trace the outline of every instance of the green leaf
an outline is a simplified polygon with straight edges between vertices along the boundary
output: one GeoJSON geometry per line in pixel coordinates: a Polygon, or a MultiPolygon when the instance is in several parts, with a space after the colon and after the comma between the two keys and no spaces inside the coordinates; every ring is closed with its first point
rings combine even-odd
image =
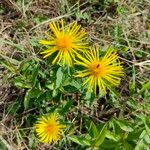
{"type": "Polygon", "coordinates": [[[145,129],[144,131],[143,129],[143,132],[141,134],[139,138],[142,139],[143,139],[146,134],[147,134],[145,129]]]}
{"type": "Polygon", "coordinates": [[[63,82],[62,87],[63,85],[64,91],[69,92],[75,92],[79,90],[81,90],[82,83],[78,82],[79,81],[74,80],[71,78],[66,78],[63,82]]]}
{"type": "Polygon", "coordinates": [[[106,136],[107,138],[117,142],[118,141],[119,141],[121,137],[119,136],[121,135],[118,135],[108,130],[107,131],[106,136]]]}
{"type": "Polygon", "coordinates": [[[35,65],[34,69],[33,67],[32,80],[31,78],[33,85],[34,87],[36,85],[38,73],[39,69],[39,65],[35,65]]]}
{"type": "MultiPolygon", "coordinates": [[[[4,138],[3,140],[3,138],[0,134],[0,149],[3,150],[8,150],[9,146],[8,148],[9,144],[7,147],[8,142],[7,144],[4,138]]],[[[10,148],[11,148],[11,147],[10,146],[10,148]]]]}
{"type": "Polygon", "coordinates": [[[81,84],[78,82],[74,80],[69,84],[72,86],[78,89],[78,91],[81,87],[81,84]]]}
{"type": "Polygon", "coordinates": [[[102,148],[103,146],[104,150],[107,148],[108,148],[108,150],[111,150],[109,149],[114,148],[112,149],[115,150],[115,148],[118,143],[114,141],[110,140],[106,140],[108,139],[104,140],[104,141],[101,145],[102,148]]]}
{"type": "Polygon", "coordinates": [[[31,89],[28,89],[25,95],[24,100],[24,107],[26,110],[29,106],[30,100],[30,93],[31,89]]]}
{"type": "Polygon", "coordinates": [[[108,84],[107,83],[107,88],[118,98],[120,98],[121,97],[119,93],[115,90],[115,88],[111,86],[108,84]]]}
{"type": "Polygon", "coordinates": [[[119,120],[115,120],[115,121],[119,126],[122,130],[129,132],[132,132],[133,131],[133,127],[132,129],[131,126],[126,123],[124,122],[126,121],[119,120]]]}
{"type": "Polygon", "coordinates": [[[86,137],[82,135],[83,136],[72,136],[68,137],[71,138],[69,139],[76,143],[83,146],[90,146],[90,140],[86,139],[86,137]]]}
{"type": "Polygon", "coordinates": [[[45,88],[46,87],[51,90],[54,90],[54,83],[51,83],[51,81],[47,81],[45,84],[45,88]]]}
{"type": "Polygon", "coordinates": [[[147,133],[144,137],[144,141],[148,144],[150,145],[150,137],[147,133]]]}
{"type": "Polygon", "coordinates": [[[127,141],[131,141],[139,139],[139,137],[141,134],[143,130],[142,126],[141,128],[137,129],[133,132],[131,132],[129,133],[127,139],[129,140],[127,141]]]}
{"type": "Polygon", "coordinates": [[[56,97],[58,93],[58,90],[56,89],[55,88],[52,92],[52,97],[56,97]]]}
{"type": "Polygon", "coordinates": [[[117,9],[118,14],[123,15],[124,14],[126,10],[125,11],[125,7],[121,6],[118,6],[117,9]]]}
{"type": "Polygon", "coordinates": [[[17,111],[18,111],[21,106],[21,102],[19,98],[17,98],[15,102],[14,100],[13,103],[10,103],[7,108],[6,110],[7,114],[11,115],[15,115],[17,111]]]}
{"type": "Polygon", "coordinates": [[[61,67],[57,70],[56,77],[56,89],[59,88],[62,82],[63,77],[63,73],[61,67]]]}
{"type": "Polygon", "coordinates": [[[71,107],[73,103],[72,100],[68,99],[67,100],[67,101],[64,107],[60,110],[60,114],[63,115],[67,112],[68,112],[70,107],[71,107]]]}
{"type": "Polygon", "coordinates": [[[28,81],[24,79],[22,78],[24,77],[19,76],[17,77],[13,80],[14,85],[19,88],[31,88],[32,87],[30,83],[28,83],[28,81]]]}
{"type": "Polygon", "coordinates": [[[145,122],[144,122],[146,130],[149,136],[150,136],[150,122],[149,118],[146,118],[145,122]]]}
{"type": "Polygon", "coordinates": [[[31,105],[31,103],[34,103],[34,100],[36,100],[43,93],[39,89],[35,89],[33,88],[33,89],[28,89],[25,95],[25,97],[24,97],[24,107],[25,107],[25,109],[29,108],[30,105],[31,105]],[[34,100],[32,100],[34,98],[34,100]],[[31,100],[32,100],[32,101],[31,100]]]}
{"type": "Polygon", "coordinates": [[[129,143],[125,141],[124,143],[123,141],[123,144],[126,150],[133,150],[133,146],[132,148],[131,144],[129,144],[129,143]]]}
{"type": "Polygon", "coordinates": [[[132,72],[132,80],[129,86],[130,92],[132,94],[134,94],[136,91],[136,85],[135,81],[136,75],[135,67],[133,65],[132,72]]]}
{"type": "Polygon", "coordinates": [[[13,73],[15,74],[19,73],[17,71],[17,69],[13,64],[8,61],[5,62],[4,60],[2,63],[1,61],[2,66],[4,67],[13,73]]]}
{"type": "Polygon", "coordinates": [[[28,84],[26,84],[22,82],[16,82],[13,84],[17,87],[22,88],[29,88],[32,87],[28,84]]]}
{"type": "Polygon", "coordinates": [[[45,17],[37,17],[33,18],[33,21],[37,24],[43,23],[42,22],[47,20],[47,18],[45,17]]]}
{"type": "Polygon", "coordinates": [[[89,129],[89,133],[92,138],[97,138],[97,137],[99,133],[99,132],[95,124],[91,121],[89,129]]]}
{"type": "Polygon", "coordinates": [[[147,147],[148,146],[144,143],[143,139],[139,141],[138,141],[136,146],[134,150],[148,150],[147,147]]]}
{"type": "Polygon", "coordinates": [[[94,140],[93,145],[97,147],[101,145],[103,142],[106,136],[107,132],[107,124],[105,124],[99,134],[95,141],[94,140]]]}
{"type": "Polygon", "coordinates": [[[91,92],[86,91],[88,92],[85,93],[85,97],[83,97],[87,100],[91,98],[91,92]]]}
{"type": "Polygon", "coordinates": [[[142,84],[142,89],[138,92],[140,93],[144,92],[146,90],[150,89],[150,81],[149,81],[143,85],[142,84]]]}

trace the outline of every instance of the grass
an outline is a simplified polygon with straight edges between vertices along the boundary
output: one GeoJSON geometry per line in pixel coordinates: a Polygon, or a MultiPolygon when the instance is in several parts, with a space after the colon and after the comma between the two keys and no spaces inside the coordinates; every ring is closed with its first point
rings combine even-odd
{"type": "Polygon", "coordinates": [[[142,150],[148,150],[150,143],[150,122],[149,118],[150,110],[150,106],[149,102],[150,98],[150,11],[150,2],[146,0],[120,1],[114,0],[82,0],[78,1],[68,0],[49,0],[40,1],[18,0],[14,1],[10,0],[5,0],[0,3],[0,85],[0,149],[4,150],[27,149],[36,149],[40,150],[47,149],[62,149],[66,150],[85,149],[91,149],[142,150]],[[120,60],[124,67],[125,76],[122,78],[121,83],[117,89],[110,88],[106,95],[100,95],[96,96],[92,93],[87,93],[83,87],[80,79],[73,79],[72,73],[75,71],[58,65],[54,66],[50,66],[50,60],[44,60],[39,53],[44,49],[37,41],[44,38],[44,32],[49,30],[48,23],[54,20],[59,20],[62,18],[68,23],[76,21],[86,29],[90,45],[100,45],[103,51],[110,45],[118,49],[120,60]],[[33,126],[39,116],[56,110],[60,114],[60,118],[68,125],[61,141],[53,144],[46,144],[39,142],[35,133],[33,126]]]}

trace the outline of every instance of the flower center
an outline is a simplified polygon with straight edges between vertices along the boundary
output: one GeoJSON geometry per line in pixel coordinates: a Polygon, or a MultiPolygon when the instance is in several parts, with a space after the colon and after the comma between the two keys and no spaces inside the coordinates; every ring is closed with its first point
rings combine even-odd
{"type": "Polygon", "coordinates": [[[94,62],[90,65],[89,69],[91,73],[91,75],[96,76],[94,77],[98,77],[102,76],[106,73],[106,69],[105,68],[101,62],[94,62]]]}
{"type": "Polygon", "coordinates": [[[67,36],[68,35],[63,35],[63,36],[57,39],[56,44],[58,48],[63,49],[67,49],[72,47],[72,41],[71,37],[67,36]]]}
{"type": "Polygon", "coordinates": [[[52,124],[48,124],[45,128],[45,132],[48,133],[54,133],[52,132],[56,131],[56,125],[52,124]]]}

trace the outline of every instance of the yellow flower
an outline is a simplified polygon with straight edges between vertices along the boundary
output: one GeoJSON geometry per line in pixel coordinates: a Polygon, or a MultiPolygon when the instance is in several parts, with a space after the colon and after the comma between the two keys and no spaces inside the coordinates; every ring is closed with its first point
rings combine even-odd
{"type": "Polygon", "coordinates": [[[76,60],[76,64],[84,67],[84,70],[80,71],[78,71],[76,77],[82,77],[80,78],[86,77],[88,77],[87,78],[83,84],[84,85],[88,83],[88,91],[90,91],[93,89],[96,94],[96,90],[97,86],[99,88],[99,92],[106,92],[106,88],[108,84],[113,84],[111,85],[117,86],[120,82],[120,77],[123,76],[123,68],[117,60],[118,60],[118,56],[116,52],[110,47],[107,51],[105,55],[101,58],[99,55],[99,50],[97,46],[96,48],[92,48],[88,51],[85,52],[83,56],[79,54],[77,56],[78,60],[76,60]]]}
{"type": "Polygon", "coordinates": [[[54,113],[53,113],[48,116],[43,116],[40,118],[39,119],[35,125],[35,130],[38,136],[40,141],[45,143],[49,143],[56,142],[59,140],[60,140],[61,136],[63,132],[63,129],[66,127],[60,123],[58,119],[58,116],[54,113]]]}
{"type": "Polygon", "coordinates": [[[75,22],[66,27],[64,27],[64,23],[62,19],[61,22],[54,22],[50,23],[50,28],[53,34],[52,35],[46,34],[49,39],[50,40],[40,40],[39,44],[40,43],[44,45],[49,45],[50,47],[46,50],[40,53],[45,55],[44,56],[43,58],[45,58],[51,56],[52,54],[56,52],[56,56],[52,62],[52,64],[56,64],[54,63],[58,62],[62,61],[63,65],[66,63],[70,66],[74,65],[73,64],[73,60],[75,56],[75,52],[78,51],[82,51],[86,49],[87,47],[87,41],[86,43],[87,36],[85,30],[81,28],[82,27],[75,22]],[[61,24],[61,28],[60,26],[61,24]]]}

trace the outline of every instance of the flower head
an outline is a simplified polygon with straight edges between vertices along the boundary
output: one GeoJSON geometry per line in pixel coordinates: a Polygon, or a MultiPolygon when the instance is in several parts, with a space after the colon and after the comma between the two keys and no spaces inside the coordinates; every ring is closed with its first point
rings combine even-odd
{"type": "Polygon", "coordinates": [[[111,85],[117,86],[120,82],[120,77],[123,76],[123,69],[119,62],[117,62],[118,58],[118,56],[116,52],[110,47],[107,51],[105,55],[101,58],[99,55],[99,50],[97,46],[96,48],[92,48],[84,53],[84,58],[82,55],[78,54],[77,57],[76,64],[79,65],[83,66],[85,68],[81,71],[78,71],[76,77],[87,77],[87,78],[83,84],[84,85],[88,83],[88,91],[90,91],[93,89],[95,92],[96,94],[96,90],[97,86],[99,88],[99,92],[105,92],[108,84],[113,84],[111,85]]]}
{"type": "Polygon", "coordinates": [[[63,132],[63,129],[66,127],[60,123],[58,119],[58,116],[54,113],[52,114],[51,114],[47,116],[43,116],[40,118],[39,119],[35,125],[35,130],[40,140],[41,141],[45,143],[49,143],[56,142],[59,140],[63,132]]]}
{"type": "Polygon", "coordinates": [[[87,42],[85,41],[87,38],[85,30],[81,28],[81,26],[76,23],[77,22],[71,24],[67,27],[64,27],[64,21],[62,20],[59,22],[54,22],[50,23],[50,28],[52,32],[52,34],[50,35],[46,33],[46,34],[49,39],[50,40],[40,40],[40,43],[44,45],[49,45],[50,47],[46,50],[45,50],[40,54],[44,54],[44,58],[51,56],[52,54],[56,52],[56,56],[52,62],[53,65],[54,63],[62,61],[64,65],[65,62],[66,63],[70,66],[74,65],[73,64],[73,61],[75,54],[76,51],[82,51],[86,49],[87,47],[87,42]]]}

